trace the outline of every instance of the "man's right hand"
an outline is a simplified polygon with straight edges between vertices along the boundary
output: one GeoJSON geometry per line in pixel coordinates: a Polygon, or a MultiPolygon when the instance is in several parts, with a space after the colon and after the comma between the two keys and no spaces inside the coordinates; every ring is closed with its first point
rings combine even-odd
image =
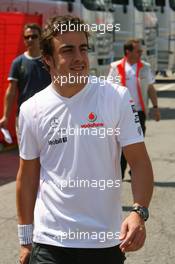
{"type": "Polygon", "coordinates": [[[8,121],[8,119],[7,118],[3,116],[0,120],[0,128],[4,128],[7,129],[8,121]]]}
{"type": "Polygon", "coordinates": [[[32,248],[32,247],[31,243],[30,245],[21,245],[19,257],[19,263],[22,264],[28,264],[29,262],[29,260],[32,248]]]}

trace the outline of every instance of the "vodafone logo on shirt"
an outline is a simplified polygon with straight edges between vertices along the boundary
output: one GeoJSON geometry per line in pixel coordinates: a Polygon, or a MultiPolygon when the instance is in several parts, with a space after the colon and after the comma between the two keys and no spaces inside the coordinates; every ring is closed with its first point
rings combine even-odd
{"type": "Polygon", "coordinates": [[[88,118],[89,122],[93,122],[97,119],[97,115],[93,112],[91,112],[88,116],[88,118]]]}
{"type": "Polygon", "coordinates": [[[81,128],[85,128],[98,127],[103,127],[104,125],[104,123],[100,122],[94,122],[97,120],[97,116],[94,112],[90,112],[88,115],[88,118],[87,118],[90,123],[83,124],[82,123],[81,128]]]}

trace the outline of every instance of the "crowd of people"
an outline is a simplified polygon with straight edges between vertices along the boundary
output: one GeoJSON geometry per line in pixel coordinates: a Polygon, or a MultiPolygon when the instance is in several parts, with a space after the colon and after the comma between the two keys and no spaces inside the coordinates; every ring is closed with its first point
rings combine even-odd
{"type": "Polygon", "coordinates": [[[0,128],[7,128],[12,106],[18,92],[18,108],[16,116],[16,123],[20,162],[16,183],[16,192],[18,224],[18,234],[20,246],[19,263],[24,264],[39,264],[43,263],[54,264],[60,264],[99,263],[103,264],[114,263],[122,264],[125,260],[125,252],[135,251],[141,248],[144,244],[146,236],[145,222],[149,216],[148,210],[153,190],[153,175],[151,163],[144,142],[144,137],[146,128],[145,123],[148,113],[148,101],[150,97],[153,108],[154,118],[157,122],[161,119],[156,92],[154,85],[154,78],[150,64],[141,59],[142,49],[138,39],[129,39],[124,46],[124,57],[119,61],[114,61],[111,65],[107,80],[103,86],[97,79],[96,84],[91,78],[89,71],[88,46],[89,32],[81,26],[84,22],[79,18],[71,16],[57,16],[48,20],[42,31],[37,24],[25,24],[23,33],[26,51],[15,59],[12,63],[8,79],[9,83],[4,100],[4,111],[3,116],[0,120],[0,128]],[[121,187],[128,161],[130,169],[131,183],[133,194],[133,201],[130,214],[123,220],[122,213],[121,187]],[[66,77],[71,76],[85,77],[81,81],[60,83],[58,76],[66,77]],[[68,28],[62,33],[55,29],[56,24],[58,29],[70,24],[75,30],[68,28]],[[98,137],[101,130],[105,131],[105,137],[98,137]],[[103,181],[104,189],[99,188],[103,181]],[[76,133],[70,134],[72,128],[76,133]]]}

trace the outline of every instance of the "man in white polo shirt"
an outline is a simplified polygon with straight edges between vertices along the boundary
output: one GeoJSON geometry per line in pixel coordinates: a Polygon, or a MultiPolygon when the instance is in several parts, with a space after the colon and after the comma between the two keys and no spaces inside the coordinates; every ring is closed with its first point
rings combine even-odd
{"type": "Polygon", "coordinates": [[[19,259],[22,264],[28,263],[33,264],[45,263],[50,264],[66,264],[93,263],[110,264],[114,263],[123,264],[125,259],[124,252],[137,250],[143,246],[146,234],[144,222],[148,217],[148,208],[152,194],[153,184],[153,177],[151,165],[143,141],[143,137],[140,124],[136,122],[136,114],[133,110],[133,103],[126,88],[108,83],[102,86],[89,75],[88,46],[88,33],[83,26],[83,22],[78,18],[67,16],[52,18],[45,27],[42,38],[42,53],[47,67],[52,77],[52,84],[28,100],[21,106],[19,119],[20,141],[20,164],[17,179],[17,194],[18,234],[21,247],[19,259]],[[122,221],[121,192],[121,179],[120,164],[121,146],[133,171],[133,208],[126,219],[122,221]],[[64,81],[69,79],[69,83],[64,81]]]}

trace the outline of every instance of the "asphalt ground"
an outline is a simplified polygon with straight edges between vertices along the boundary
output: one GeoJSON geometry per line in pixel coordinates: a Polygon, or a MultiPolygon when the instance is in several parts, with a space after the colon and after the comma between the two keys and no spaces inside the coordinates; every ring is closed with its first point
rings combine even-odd
{"type": "MultiPolygon", "coordinates": [[[[158,92],[159,102],[162,119],[160,122],[156,122],[150,118],[147,122],[147,129],[145,142],[151,159],[154,171],[155,181],[154,195],[150,207],[150,218],[147,223],[147,239],[144,247],[140,250],[136,252],[128,253],[125,264],[143,264],[147,263],[152,264],[158,263],[163,264],[171,264],[175,263],[175,192],[174,193],[175,187],[175,80],[170,82],[172,83],[162,82],[155,85],[158,92]]],[[[17,263],[19,245],[18,244],[16,227],[15,188],[15,181],[18,164],[18,154],[17,150],[1,153],[0,154],[0,264],[13,264],[17,263]]],[[[132,203],[132,198],[130,184],[130,176],[126,172],[126,177],[123,183],[123,204],[124,214],[127,215],[132,203]]]]}

